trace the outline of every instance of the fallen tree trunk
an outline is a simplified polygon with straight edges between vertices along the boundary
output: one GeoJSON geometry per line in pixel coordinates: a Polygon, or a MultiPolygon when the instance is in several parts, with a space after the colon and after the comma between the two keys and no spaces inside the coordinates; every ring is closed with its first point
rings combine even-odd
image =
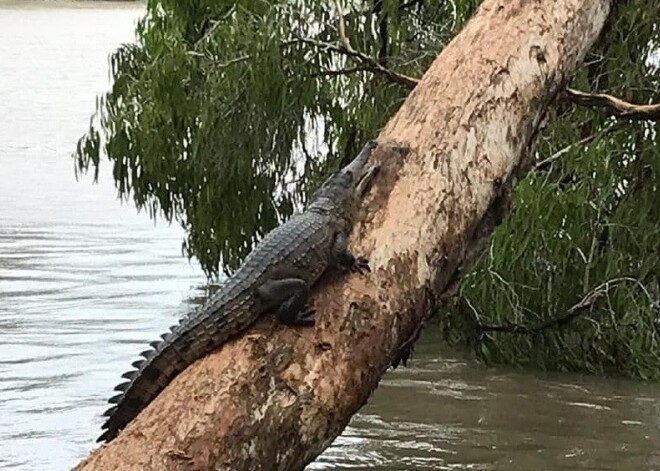
{"type": "Polygon", "coordinates": [[[319,321],[314,329],[289,329],[264,320],[244,336],[194,364],[180,376],[111,443],[92,453],[76,470],[300,470],[330,444],[374,390],[387,367],[416,333],[423,319],[478,245],[485,240],[507,209],[508,193],[517,178],[532,165],[533,145],[547,106],[560,90],[599,33],[611,6],[609,0],[485,0],[476,15],[436,60],[381,134],[373,158],[382,163],[382,172],[365,205],[364,213],[351,238],[352,251],[369,257],[373,271],[369,276],[330,277],[315,290],[313,301],[319,321]]]}

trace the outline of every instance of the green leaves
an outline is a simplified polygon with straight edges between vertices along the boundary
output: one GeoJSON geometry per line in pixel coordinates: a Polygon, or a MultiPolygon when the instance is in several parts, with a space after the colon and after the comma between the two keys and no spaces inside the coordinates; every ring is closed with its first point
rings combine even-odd
{"type": "MultiPolygon", "coordinates": [[[[187,230],[184,252],[198,259],[209,277],[235,268],[265,233],[292,214],[330,171],[358,151],[364,141],[376,135],[407,95],[407,90],[365,69],[364,64],[329,47],[338,44],[338,18],[334,3],[299,0],[153,0],[148,2],[146,17],[137,25],[138,44],[122,46],[110,59],[113,88],[99,100],[88,131],[79,141],[75,156],[76,172],[97,171],[104,156],[109,160],[119,194],[152,215],[179,223],[187,230]]],[[[545,162],[516,187],[512,214],[494,233],[488,253],[462,283],[463,299],[454,306],[442,324],[447,339],[474,342],[475,351],[490,362],[529,364],[549,369],[606,372],[660,379],[656,302],[660,297],[658,248],[660,244],[658,125],[653,123],[620,124],[598,110],[578,109],[559,101],[551,126],[540,142],[538,160],[545,162]],[[563,315],[597,285],[621,276],[639,281],[620,283],[572,321],[535,334],[475,333],[475,324],[532,326],[563,315]]],[[[383,60],[398,73],[418,78],[479,4],[477,0],[374,1],[342,2],[346,29],[352,47],[372,58],[383,60]]],[[[660,27],[660,5],[639,0],[618,3],[605,34],[572,82],[576,88],[613,94],[638,103],[660,102],[660,27]]]]}
{"type": "MultiPolygon", "coordinates": [[[[119,196],[132,199],[139,208],[183,225],[188,235],[183,249],[198,259],[209,276],[236,268],[258,239],[300,207],[319,181],[346,156],[351,155],[383,125],[407,91],[367,72],[340,73],[356,64],[343,55],[298,39],[309,38],[320,43],[336,43],[338,18],[333,2],[271,1],[162,0],[148,2],[146,17],[137,25],[138,45],[123,45],[110,59],[113,89],[100,99],[91,127],[78,144],[75,161],[77,171],[96,170],[104,153],[110,161],[119,196]],[[324,75],[329,71],[340,71],[335,75],[324,75]]],[[[422,37],[433,53],[451,35],[446,26],[454,20],[443,2],[430,2],[428,7],[399,10],[394,2],[387,2],[387,20],[393,25],[389,30],[401,72],[419,75],[435,54],[423,55],[411,38],[422,37]]],[[[367,54],[377,57],[380,41],[369,1],[343,7],[351,43],[367,54]]]]}
{"type": "MultiPolygon", "coordinates": [[[[457,302],[450,315],[458,317],[469,315],[474,308],[483,325],[505,325],[512,323],[529,327],[564,315],[598,285],[623,277],[632,281],[612,283],[606,294],[568,323],[548,328],[537,334],[493,332],[488,336],[499,348],[475,351],[490,362],[513,363],[563,371],[583,371],[602,374],[613,373],[634,377],[660,380],[660,350],[658,346],[657,313],[652,304],[660,298],[660,184],[660,159],[657,152],[658,124],[618,122],[595,109],[579,109],[559,102],[558,114],[540,142],[537,160],[546,162],[516,187],[512,213],[494,233],[489,251],[462,285],[462,295],[471,300],[471,307],[462,302],[457,302]]],[[[639,103],[660,102],[657,63],[649,59],[654,44],[657,51],[660,5],[651,7],[640,0],[623,3],[612,17],[609,29],[574,79],[576,88],[613,94],[639,103]]],[[[447,336],[455,341],[471,338],[474,326],[459,326],[458,331],[445,320],[443,324],[447,336]]]]}

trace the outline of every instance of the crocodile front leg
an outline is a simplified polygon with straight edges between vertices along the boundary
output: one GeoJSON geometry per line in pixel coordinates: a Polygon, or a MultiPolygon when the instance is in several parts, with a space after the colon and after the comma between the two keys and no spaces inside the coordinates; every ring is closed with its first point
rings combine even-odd
{"type": "Polygon", "coordinates": [[[257,294],[264,304],[273,308],[277,307],[276,314],[277,319],[282,323],[286,325],[297,326],[313,326],[315,322],[314,317],[314,310],[309,307],[307,303],[309,295],[309,288],[307,284],[304,280],[297,278],[284,278],[286,279],[271,280],[264,282],[257,290],[257,294]]]}
{"type": "Polygon", "coordinates": [[[369,263],[367,259],[363,257],[356,257],[348,251],[346,235],[342,232],[337,232],[332,248],[332,253],[333,263],[341,268],[362,274],[370,271],[369,263]]]}

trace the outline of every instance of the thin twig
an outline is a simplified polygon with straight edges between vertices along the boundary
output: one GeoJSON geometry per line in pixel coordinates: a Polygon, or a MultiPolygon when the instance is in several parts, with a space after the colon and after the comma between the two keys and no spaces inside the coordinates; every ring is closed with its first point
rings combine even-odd
{"type": "Polygon", "coordinates": [[[547,320],[534,326],[526,326],[519,324],[507,322],[501,325],[490,325],[478,324],[477,329],[481,332],[503,332],[519,334],[536,334],[548,328],[563,325],[569,322],[587,310],[593,307],[596,302],[613,288],[624,282],[632,282],[640,287],[650,299],[651,299],[644,285],[637,279],[630,277],[621,277],[609,280],[597,286],[591,290],[576,304],[567,310],[565,314],[547,320]]]}
{"type": "Polygon", "coordinates": [[[359,72],[371,71],[370,67],[366,66],[356,66],[351,68],[332,70],[324,70],[310,74],[309,77],[314,77],[312,78],[323,76],[337,76],[348,75],[359,72]]]}
{"type": "Polygon", "coordinates": [[[371,72],[378,73],[387,77],[392,81],[407,88],[412,90],[417,85],[418,80],[393,71],[383,65],[380,61],[369,56],[357,50],[352,47],[346,33],[346,27],[343,12],[339,0],[334,0],[339,19],[339,46],[337,46],[310,39],[300,39],[304,42],[316,45],[332,51],[342,53],[359,60],[364,64],[368,65],[371,72]]]}
{"type": "Polygon", "coordinates": [[[229,60],[223,63],[219,63],[215,66],[219,69],[221,69],[229,67],[235,64],[243,62],[248,60],[252,58],[252,55],[244,55],[229,60]]]}
{"type": "MultiPolygon", "coordinates": [[[[309,44],[314,46],[321,50],[329,51],[339,53],[356,59],[362,64],[359,66],[338,70],[321,71],[312,75],[312,77],[323,76],[334,76],[345,75],[360,71],[367,71],[385,76],[391,81],[412,90],[418,83],[417,79],[396,72],[384,66],[380,61],[369,56],[357,50],[352,47],[346,33],[346,29],[345,20],[339,0],[333,0],[337,9],[339,20],[339,44],[337,45],[309,38],[300,37],[285,41],[280,44],[281,47],[287,47],[298,43],[309,44]]],[[[238,63],[251,59],[253,55],[243,55],[216,65],[221,69],[226,68],[238,63]]],[[[201,53],[194,53],[201,55],[201,53]]]]}
{"type": "MultiPolygon", "coordinates": [[[[417,85],[418,80],[393,71],[383,66],[376,60],[352,48],[347,49],[345,44],[338,45],[317,40],[310,38],[302,38],[282,42],[281,47],[287,47],[297,43],[309,44],[314,46],[321,50],[339,53],[358,59],[361,63],[361,65],[349,68],[336,70],[321,71],[310,75],[311,77],[324,76],[334,76],[345,75],[361,71],[366,71],[385,76],[391,81],[412,90],[417,85]]],[[[251,55],[243,55],[217,64],[217,69],[223,69],[248,60],[254,57],[251,55]]]]}
{"type": "Polygon", "coordinates": [[[411,90],[414,89],[418,82],[418,80],[396,72],[382,66],[374,59],[361,52],[352,49],[348,50],[342,45],[337,45],[309,38],[301,38],[297,41],[307,44],[313,45],[322,50],[340,53],[360,60],[366,66],[364,70],[383,75],[393,82],[403,86],[411,90]]]}
{"type": "Polygon", "coordinates": [[[622,128],[622,123],[616,123],[578,141],[570,144],[556,152],[547,158],[537,162],[534,164],[534,168],[539,169],[544,167],[567,154],[572,149],[576,146],[582,146],[588,144],[597,139],[599,139],[616,130],[622,128]]]}
{"type": "Polygon", "coordinates": [[[582,139],[576,142],[570,144],[556,152],[554,154],[547,158],[537,162],[534,165],[535,168],[542,168],[546,166],[552,162],[562,157],[571,150],[574,146],[582,146],[591,142],[596,138],[597,134],[593,134],[582,139]]]}
{"type": "Polygon", "coordinates": [[[340,41],[344,48],[348,50],[352,50],[353,49],[346,35],[346,30],[344,17],[341,6],[339,0],[334,1],[336,7],[339,18],[339,35],[340,41]]]}

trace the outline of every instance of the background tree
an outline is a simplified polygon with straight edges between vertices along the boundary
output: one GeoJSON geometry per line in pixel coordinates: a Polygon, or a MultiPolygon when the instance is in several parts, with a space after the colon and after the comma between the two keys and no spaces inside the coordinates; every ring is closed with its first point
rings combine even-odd
{"type": "MultiPolygon", "coordinates": [[[[356,152],[392,115],[439,50],[453,37],[480,2],[475,0],[354,1],[340,6],[345,20],[344,37],[339,27],[337,3],[299,0],[148,1],[146,17],[137,25],[138,44],[122,46],[111,58],[113,88],[101,98],[87,134],[80,140],[76,156],[77,171],[97,170],[104,153],[110,160],[119,193],[152,214],[180,223],[186,230],[185,253],[198,259],[209,276],[234,269],[263,234],[292,213],[326,173],[356,152]]],[[[511,217],[495,234],[483,259],[464,278],[460,295],[443,310],[440,323],[449,341],[470,341],[482,357],[490,361],[523,363],[556,369],[617,372],[633,376],[660,378],[656,325],[660,240],[658,202],[657,122],[647,120],[637,121],[574,105],[574,95],[557,105],[538,149],[536,168],[515,190],[511,217]]],[[[597,48],[593,50],[572,84],[580,90],[611,93],[636,103],[658,101],[658,57],[660,4],[639,0],[620,2],[597,48]]]]}
{"type": "MultiPolygon", "coordinates": [[[[660,106],[649,107],[640,115],[611,106],[612,99],[571,91],[558,104],[540,143],[534,170],[516,187],[512,212],[491,238],[489,248],[474,270],[464,277],[459,294],[441,323],[447,338],[454,343],[466,341],[473,343],[479,356],[493,362],[520,363],[554,370],[614,373],[648,379],[660,379],[660,285],[660,179],[658,140],[660,106]]],[[[610,93],[639,104],[660,103],[660,33],[658,26],[660,3],[629,2],[618,2],[598,45],[589,53],[572,86],[582,90],[610,93]]]]}
{"type": "Polygon", "coordinates": [[[410,90],[391,79],[390,69],[419,77],[444,43],[450,39],[478,2],[466,2],[455,12],[450,2],[394,2],[390,1],[354,2],[344,8],[347,36],[359,53],[349,52],[338,40],[337,5],[330,1],[320,2],[281,0],[194,0],[183,2],[168,0],[147,2],[147,14],[137,27],[137,45],[125,45],[110,58],[114,87],[101,99],[89,132],[80,141],[77,153],[77,168],[82,171],[98,166],[102,152],[109,157],[120,196],[132,198],[138,207],[182,224],[188,233],[184,247],[188,255],[196,257],[208,275],[216,275],[221,268],[231,272],[259,238],[293,212],[328,171],[354,152],[386,122],[410,90]]]}

